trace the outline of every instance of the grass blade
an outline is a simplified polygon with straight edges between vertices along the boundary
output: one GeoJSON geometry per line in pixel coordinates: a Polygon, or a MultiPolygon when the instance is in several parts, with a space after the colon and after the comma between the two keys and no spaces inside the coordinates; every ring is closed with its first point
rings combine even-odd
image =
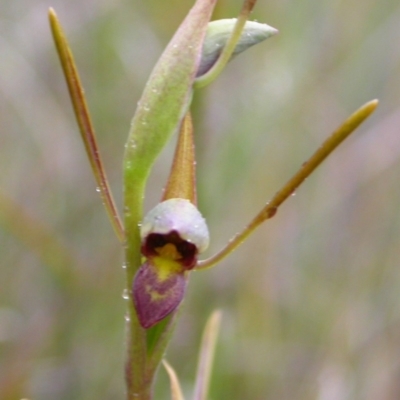
{"type": "Polygon", "coordinates": [[[163,360],[163,364],[169,376],[170,381],[171,393],[171,399],[174,400],[184,400],[184,399],[180,385],[178,378],[175,371],[166,360],[163,360]]]}
{"type": "Polygon", "coordinates": [[[215,350],[221,319],[221,312],[216,309],[209,318],[203,333],[202,341],[200,350],[199,359],[196,377],[196,381],[193,400],[206,400],[208,392],[211,373],[215,350]]]}
{"type": "Polygon", "coordinates": [[[51,28],[54,40],[67,84],[74,111],[85,147],[97,185],[100,194],[110,220],[116,234],[121,243],[125,241],[124,229],[110,189],[99,151],[95,133],[84,94],[84,90],[82,86],[76,66],[68,42],[55,12],[51,7],[48,14],[51,28]]]}

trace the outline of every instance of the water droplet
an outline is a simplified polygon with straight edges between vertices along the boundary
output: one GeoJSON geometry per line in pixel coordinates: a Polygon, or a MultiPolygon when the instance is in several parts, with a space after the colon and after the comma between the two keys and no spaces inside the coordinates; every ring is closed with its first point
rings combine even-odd
{"type": "Polygon", "coordinates": [[[127,266],[124,262],[122,265],[122,269],[124,269],[124,271],[127,267],[127,266]]]}
{"type": "Polygon", "coordinates": [[[296,196],[296,192],[294,190],[291,194],[292,197],[296,196]]]}
{"type": "Polygon", "coordinates": [[[96,192],[100,193],[101,191],[100,187],[96,187],[96,192]]]}
{"type": "Polygon", "coordinates": [[[176,49],[178,46],[177,44],[174,44],[172,47],[176,49]]]}
{"type": "Polygon", "coordinates": [[[128,300],[130,296],[129,297],[129,293],[128,289],[125,288],[123,291],[122,296],[123,299],[128,300]]]}
{"type": "Polygon", "coordinates": [[[129,322],[130,321],[130,317],[128,313],[126,313],[124,318],[126,322],[129,322]]]}

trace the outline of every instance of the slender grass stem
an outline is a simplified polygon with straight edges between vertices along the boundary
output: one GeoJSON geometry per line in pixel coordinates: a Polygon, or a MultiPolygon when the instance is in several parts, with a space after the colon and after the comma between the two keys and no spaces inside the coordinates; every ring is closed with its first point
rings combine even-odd
{"type": "Polygon", "coordinates": [[[207,73],[200,77],[196,79],[194,86],[196,89],[206,86],[216,79],[225,67],[229,61],[240,38],[247,20],[248,20],[250,14],[254,7],[257,0],[245,0],[242,9],[229,39],[221,53],[219,57],[213,66],[207,73]]]}
{"type": "Polygon", "coordinates": [[[215,310],[209,318],[203,333],[198,362],[193,400],[206,400],[208,397],[209,386],[217,341],[222,315],[221,311],[215,310]]]}
{"type": "Polygon", "coordinates": [[[171,392],[171,399],[174,400],[184,400],[184,399],[180,385],[179,380],[174,369],[172,367],[166,360],[163,360],[162,363],[168,374],[170,380],[171,392]]]}
{"type": "Polygon", "coordinates": [[[62,67],[69,91],[74,111],[85,147],[97,185],[100,194],[110,220],[116,234],[122,244],[125,240],[125,236],[122,222],[120,217],[111,192],[98,147],[95,133],[84,94],[84,90],[81,83],[74,59],[67,40],[60,23],[54,10],[50,8],[48,14],[53,37],[62,67]]]}
{"type": "Polygon", "coordinates": [[[244,229],[230,240],[227,246],[210,258],[198,262],[196,269],[203,269],[211,267],[223,259],[239,246],[261,223],[275,215],[280,205],[297,190],[297,189],[326,158],[367,118],[371,115],[378,105],[378,100],[372,100],[361,107],[350,116],[316,151],[301,167],[298,171],[275,195],[244,229]]]}

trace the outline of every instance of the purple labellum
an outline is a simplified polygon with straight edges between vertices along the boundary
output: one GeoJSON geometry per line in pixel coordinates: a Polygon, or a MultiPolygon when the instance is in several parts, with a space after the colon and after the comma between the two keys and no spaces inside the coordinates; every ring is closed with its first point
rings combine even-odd
{"type": "Polygon", "coordinates": [[[140,324],[146,329],[151,327],[163,319],[176,309],[181,302],[184,296],[187,282],[184,272],[173,272],[163,273],[154,265],[148,260],[141,266],[136,275],[133,284],[133,299],[140,324]]]}

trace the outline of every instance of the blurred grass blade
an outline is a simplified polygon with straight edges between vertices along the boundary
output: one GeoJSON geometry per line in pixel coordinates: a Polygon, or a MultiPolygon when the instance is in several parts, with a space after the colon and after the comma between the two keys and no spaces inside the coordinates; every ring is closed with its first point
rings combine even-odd
{"type": "MultiPolygon", "coordinates": [[[[56,278],[58,283],[69,293],[73,293],[76,288],[80,286],[81,280],[75,272],[81,263],[77,259],[73,257],[71,250],[61,243],[51,230],[40,221],[29,215],[25,209],[14,201],[6,196],[0,190],[0,225],[10,232],[32,251],[48,269],[50,275],[56,278]]],[[[82,266],[81,272],[85,269],[82,266]]]]}
{"type": "Polygon", "coordinates": [[[54,10],[50,8],[48,14],[53,37],[62,67],[69,91],[74,111],[85,147],[97,185],[100,194],[110,220],[116,234],[122,244],[124,241],[124,231],[122,223],[110,189],[104,168],[101,159],[95,133],[84,94],[84,90],[80,81],[79,75],[69,46],[65,35],[54,10]]]}
{"type": "Polygon", "coordinates": [[[361,107],[356,111],[335,131],[331,135],[301,167],[295,175],[284,185],[247,226],[244,230],[233,237],[225,248],[210,258],[199,262],[197,268],[199,269],[211,267],[228,255],[246,239],[261,223],[275,215],[280,205],[297,190],[297,189],[328,156],[367,118],[374,112],[378,104],[378,100],[372,100],[361,107]]]}
{"type": "Polygon", "coordinates": [[[218,336],[221,318],[221,312],[216,309],[209,318],[203,333],[202,341],[200,350],[198,366],[196,376],[196,381],[193,400],[206,400],[207,398],[212,368],[216,345],[216,341],[218,336]]]}
{"type": "Polygon", "coordinates": [[[206,86],[216,79],[225,67],[231,58],[234,52],[236,47],[240,40],[242,33],[250,14],[254,7],[257,0],[245,0],[242,7],[239,17],[238,17],[229,39],[217,60],[209,71],[196,79],[194,87],[197,89],[206,86]]]}
{"type": "Polygon", "coordinates": [[[171,399],[174,400],[184,400],[184,399],[180,385],[179,381],[174,369],[168,364],[166,360],[163,360],[163,364],[169,376],[170,381],[171,393],[171,399]]]}

